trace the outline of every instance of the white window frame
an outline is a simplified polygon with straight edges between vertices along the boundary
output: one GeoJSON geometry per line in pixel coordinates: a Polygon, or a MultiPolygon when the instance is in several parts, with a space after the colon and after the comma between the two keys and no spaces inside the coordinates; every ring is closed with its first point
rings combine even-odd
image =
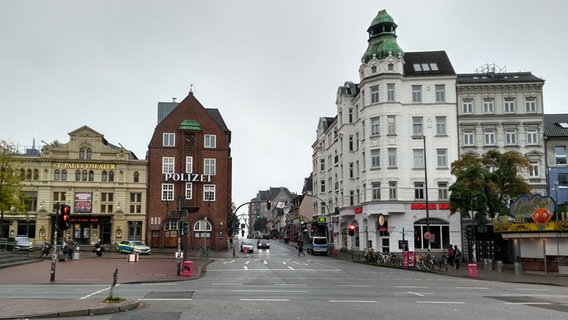
{"type": "Polygon", "coordinates": [[[186,156],[186,173],[193,173],[193,156],[186,156]]]}
{"type": "Polygon", "coordinates": [[[447,168],[448,166],[448,150],[446,149],[437,149],[437,167],[440,168],[447,168]]]}
{"type": "Polygon", "coordinates": [[[422,135],[423,133],[423,117],[412,117],[413,125],[412,124],[413,131],[413,135],[422,135]]]}
{"type": "Polygon", "coordinates": [[[166,147],[175,147],[175,133],[171,133],[165,132],[163,134],[163,146],[166,147]]]}
{"type": "Polygon", "coordinates": [[[517,145],[517,130],[515,129],[506,129],[505,132],[505,141],[506,145],[517,145]]]}
{"type": "Polygon", "coordinates": [[[494,99],[492,98],[484,98],[483,101],[483,112],[486,114],[494,114],[495,112],[494,99]]]}
{"type": "Polygon", "coordinates": [[[372,149],[371,152],[371,168],[380,168],[380,149],[372,149]]]}
{"type": "Polygon", "coordinates": [[[204,167],[204,169],[203,174],[212,176],[216,175],[216,159],[214,158],[204,158],[204,163],[203,161],[204,167]]]}
{"type": "Polygon", "coordinates": [[[533,178],[537,178],[540,177],[540,172],[539,167],[540,169],[540,164],[538,160],[532,160],[530,161],[529,162],[529,177],[533,178]]]}
{"type": "Polygon", "coordinates": [[[414,196],[415,200],[421,200],[425,199],[425,185],[424,181],[418,181],[414,182],[414,196]]]}
{"type": "Polygon", "coordinates": [[[537,145],[539,142],[538,137],[538,133],[536,129],[531,129],[527,130],[527,145],[537,145]]]}
{"type": "Polygon", "coordinates": [[[387,86],[387,100],[388,102],[392,102],[395,101],[395,88],[396,88],[394,83],[388,83],[387,86]]]}
{"type": "Polygon", "coordinates": [[[395,168],[397,165],[397,149],[395,148],[389,148],[388,151],[388,167],[391,168],[395,168]]]}
{"type": "Polygon", "coordinates": [[[558,145],[559,146],[555,146],[554,150],[555,156],[555,164],[567,164],[568,156],[567,158],[566,146],[558,145]]]}
{"type": "Polygon", "coordinates": [[[504,113],[515,113],[516,111],[515,98],[505,98],[504,101],[504,113]]]}
{"type": "Polygon", "coordinates": [[[465,114],[473,114],[473,99],[463,99],[462,102],[462,113],[465,114]]]}
{"type": "Polygon", "coordinates": [[[373,85],[375,86],[370,86],[371,94],[371,103],[378,103],[379,101],[379,85],[373,85]]]}
{"type": "Polygon", "coordinates": [[[475,134],[474,130],[464,130],[463,133],[463,142],[464,146],[474,146],[475,144],[475,134]]]}
{"type": "Polygon", "coordinates": [[[387,124],[388,134],[392,135],[396,134],[396,116],[392,115],[388,115],[390,116],[387,116],[387,124]]]}
{"type": "Polygon", "coordinates": [[[216,186],[212,184],[205,184],[203,187],[203,201],[209,201],[214,202],[216,197],[216,186]]]}
{"type": "Polygon", "coordinates": [[[162,183],[161,194],[161,200],[164,201],[173,201],[174,199],[174,184],[170,183],[162,183]]]}
{"type": "Polygon", "coordinates": [[[436,119],[436,134],[439,135],[446,135],[447,133],[447,118],[444,116],[437,116],[436,119]]]}
{"type": "Polygon", "coordinates": [[[206,134],[204,136],[204,148],[216,148],[216,135],[206,134]]]}
{"type": "Polygon", "coordinates": [[[175,165],[175,158],[173,157],[162,157],[162,173],[165,174],[170,173],[174,173],[175,165]]]}
{"type": "Polygon", "coordinates": [[[525,107],[526,113],[535,113],[537,112],[536,103],[536,98],[534,97],[526,97],[525,100],[525,107]]]}
{"type": "Polygon", "coordinates": [[[188,200],[190,200],[194,198],[192,196],[193,192],[193,183],[191,182],[186,182],[185,185],[185,199],[188,200]]]}
{"type": "Polygon", "coordinates": [[[380,133],[380,117],[375,117],[371,118],[371,135],[379,135],[380,133]]]}
{"type": "Polygon", "coordinates": [[[412,102],[415,103],[421,103],[422,101],[422,85],[412,85],[412,102]]]}
{"type": "Polygon", "coordinates": [[[438,84],[436,85],[435,86],[435,96],[436,102],[445,102],[446,95],[445,94],[446,90],[444,89],[446,88],[445,84],[438,84]]]}
{"type": "Polygon", "coordinates": [[[449,198],[449,193],[448,182],[438,182],[438,199],[441,200],[448,200],[449,198]]]}
{"type": "Polygon", "coordinates": [[[397,200],[397,182],[395,181],[389,181],[389,200],[397,200]]]}
{"type": "Polygon", "coordinates": [[[372,200],[381,200],[381,182],[377,181],[371,183],[372,189],[372,200]]]}
{"type": "Polygon", "coordinates": [[[494,129],[488,129],[484,130],[484,145],[491,146],[497,145],[496,144],[496,130],[494,129]]]}
{"type": "Polygon", "coordinates": [[[424,149],[414,149],[413,152],[413,158],[414,168],[419,169],[423,169],[424,167],[424,149]]]}

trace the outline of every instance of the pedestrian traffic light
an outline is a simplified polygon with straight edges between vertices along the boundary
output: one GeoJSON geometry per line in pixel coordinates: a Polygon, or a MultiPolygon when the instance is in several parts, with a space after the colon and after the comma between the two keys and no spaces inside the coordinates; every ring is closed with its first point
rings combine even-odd
{"type": "Polygon", "coordinates": [[[258,212],[256,215],[257,220],[258,219],[260,218],[260,214],[258,212]]]}
{"type": "Polygon", "coordinates": [[[355,225],[351,224],[348,227],[348,232],[349,236],[354,236],[355,234],[355,225]]]}
{"type": "Polygon", "coordinates": [[[58,223],[58,229],[61,230],[68,230],[70,227],[70,206],[66,205],[62,205],[61,207],[60,205],[60,217],[58,223]]]}
{"type": "Polygon", "coordinates": [[[466,228],[466,239],[469,240],[473,240],[473,229],[472,225],[468,225],[466,228]]]}
{"type": "Polygon", "coordinates": [[[267,208],[267,210],[271,210],[271,200],[267,200],[266,204],[267,208]]]}

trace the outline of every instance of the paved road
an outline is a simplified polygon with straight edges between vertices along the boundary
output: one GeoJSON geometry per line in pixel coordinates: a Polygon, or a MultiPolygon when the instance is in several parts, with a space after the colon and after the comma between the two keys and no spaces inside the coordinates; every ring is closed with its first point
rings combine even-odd
{"type": "MultiPolygon", "coordinates": [[[[191,276],[177,276],[177,264],[172,252],[166,251],[157,252],[151,256],[140,256],[138,262],[129,262],[126,255],[119,255],[115,253],[107,253],[101,258],[96,257],[89,253],[82,252],[79,260],[60,262],[56,264],[55,284],[74,284],[81,283],[104,284],[111,285],[113,272],[118,268],[118,283],[157,282],[199,279],[211,261],[224,259],[232,260],[234,252],[230,251],[218,252],[210,259],[190,257],[193,269],[191,276]]],[[[117,304],[106,304],[97,299],[72,300],[67,303],[62,303],[61,299],[11,299],[9,293],[0,296],[0,308],[2,314],[0,319],[29,318],[39,315],[51,315],[52,317],[64,315],[79,315],[114,312],[137,307],[138,301],[127,301],[117,304]]],[[[0,284],[50,284],[51,259],[45,259],[38,262],[0,269],[0,284]]],[[[484,269],[484,265],[478,265],[478,279],[485,280],[526,283],[536,283],[568,286],[568,277],[555,275],[529,274],[517,275],[506,267],[503,273],[484,269]]],[[[467,267],[460,270],[450,270],[449,274],[458,277],[468,278],[468,272],[467,267]]],[[[249,256],[236,251],[236,259],[244,258],[249,256]]],[[[340,257],[348,262],[350,255],[340,257]]]]}

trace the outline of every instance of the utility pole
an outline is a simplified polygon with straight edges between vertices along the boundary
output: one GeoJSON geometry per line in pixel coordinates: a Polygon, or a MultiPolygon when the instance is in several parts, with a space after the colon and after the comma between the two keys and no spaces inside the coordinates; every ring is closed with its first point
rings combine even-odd
{"type": "Polygon", "coordinates": [[[53,248],[50,275],[50,282],[54,282],[55,280],[56,265],[57,257],[57,249],[58,227],[58,218],[61,205],[58,202],[55,214],[55,221],[53,226],[54,228],[53,248]]]}

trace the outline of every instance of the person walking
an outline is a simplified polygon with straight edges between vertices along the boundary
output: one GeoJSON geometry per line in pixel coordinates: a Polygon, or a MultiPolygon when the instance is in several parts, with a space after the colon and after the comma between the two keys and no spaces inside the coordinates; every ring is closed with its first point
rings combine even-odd
{"type": "Polygon", "coordinates": [[[454,251],[452,245],[450,245],[447,251],[448,260],[448,264],[451,266],[454,266],[454,251]]]}
{"type": "Polygon", "coordinates": [[[303,241],[300,240],[298,243],[298,256],[300,256],[300,254],[304,255],[305,257],[305,254],[303,250],[303,241]]]}
{"type": "Polygon", "coordinates": [[[456,244],[454,247],[453,254],[454,252],[454,257],[455,267],[457,271],[459,268],[462,257],[462,253],[461,252],[458,248],[456,244]]]}

